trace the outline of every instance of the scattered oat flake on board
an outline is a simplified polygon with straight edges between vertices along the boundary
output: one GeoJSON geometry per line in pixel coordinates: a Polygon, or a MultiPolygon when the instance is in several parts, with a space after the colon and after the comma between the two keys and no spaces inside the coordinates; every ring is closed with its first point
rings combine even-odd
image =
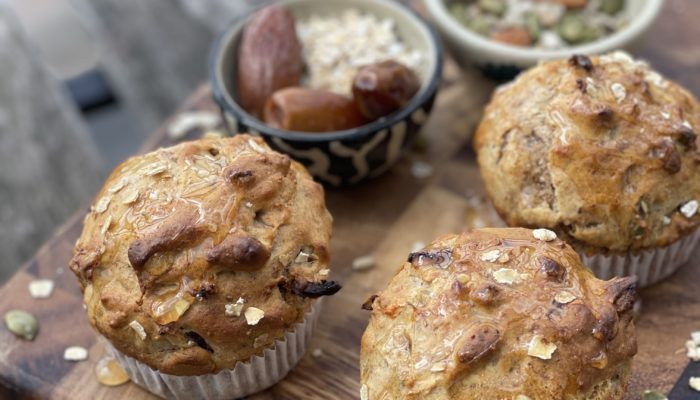
{"type": "Polygon", "coordinates": [[[311,353],[313,357],[318,358],[324,355],[322,348],[317,348],[313,350],[312,353],[311,353]]]}
{"type": "Polygon", "coordinates": [[[689,380],[689,386],[694,390],[700,392],[700,377],[691,377],[689,380]]]}
{"type": "Polygon", "coordinates": [[[551,359],[552,355],[558,347],[555,344],[546,342],[544,338],[540,335],[535,335],[529,343],[528,348],[528,355],[539,358],[545,360],[551,359]]]}
{"type": "Polygon", "coordinates": [[[697,200],[691,200],[681,206],[680,210],[683,215],[687,218],[692,218],[696,213],[698,209],[699,204],[697,200]]]}
{"type": "Polygon", "coordinates": [[[483,253],[479,256],[481,261],[493,262],[497,261],[501,254],[500,250],[499,249],[495,249],[483,253]]]}
{"type": "Polygon", "coordinates": [[[691,338],[694,343],[698,346],[700,346],[700,331],[695,331],[691,333],[691,338]]]}
{"type": "Polygon", "coordinates": [[[368,256],[363,256],[355,258],[352,263],[352,269],[360,271],[361,270],[366,270],[372,268],[375,264],[375,260],[373,256],[367,255],[368,256]]]}
{"type": "Polygon", "coordinates": [[[411,166],[411,172],[414,177],[418,179],[423,179],[429,177],[433,172],[433,167],[429,164],[425,162],[421,161],[414,161],[411,166]]]}
{"type": "Polygon", "coordinates": [[[254,307],[248,307],[245,311],[245,315],[246,321],[248,325],[257,325],[260,320],[264,317],[264,311],[258,308],[254,307]]]}
{"type": "Polygon", "coordinates": [[[577,298],[572,294],[570,293],[565,291],[561,291],[556,294],[554,298],[556,302],[560,303],[561,304],[566,304],[571,302],[575,300],[577,298]]]}
{"type": "Polygon", "coordinates": [[[700,352],[697,346],[691,341],[687,341],[686,343],[687,351],[686,355],[691,361],[696,362],[700,361],[700,352]]]}
{"type": "Polygon", "coordinates": [[[186,135],[187,133],[196,129],[203,131],[211,130],[217,127],[221,122],[220,116],[216,113],[205,111],[197,111],[195,112],[187,112],[178,115],[168,128],[168,136],[172,139],[179,139],[186,135]]]}
{"type": "Polygon", "coordinates": [[[31,297],[37,299],[44,299],[50,297],[53,291],[54,287],[54,281],[47,279],[41,279],[37,280],[34,280],[29,283],[28,287],[31,297]]]}
{"type": "Polygon", "coordinates": [[[84,347],[76,346],[72,346],[64,349],[64,359],[68,361],[80,361],[88,359],[88,351],[84,347]]]}
{"type": "Polygon", "coordinates": [[[129,325],[137,334],[140,338],[141,340],[145,340],[147,336],[147,334],[144,328],[138,321],[134,320],[132,320],[129,324],[129,325]]]}
{"type": "Polygon", "coordinates": [[[236,302],[237,303],[230,303],[225,305],[225,315],[231,317],[233,316],[238,317],[240,316],[244,306],[245,300],[241,297],[240,296],[236,302]]]}
{"type": "Polygon", "coordinates": [[[531,400],[530,397],[529,397],[525,395],[519,394],[521,395],[516,396],[515,400],[531,400]]]}
{"type": "Polygon", "coordinates": [[[556,233],[548,229],[540,228],[541,229],[537,229],[533,230],[533,236],[537,239],[543,241],[551,241],[556,239],[557,237],[556,233]]]}
{"type": "Polygon", "coordinates": [[[521,282],[521,281],[529,276],[526,274],[522,274],[513,269],[502,268],[493,272],[493,276],[496,282],[506,284],[512,284],[521,282]]]}

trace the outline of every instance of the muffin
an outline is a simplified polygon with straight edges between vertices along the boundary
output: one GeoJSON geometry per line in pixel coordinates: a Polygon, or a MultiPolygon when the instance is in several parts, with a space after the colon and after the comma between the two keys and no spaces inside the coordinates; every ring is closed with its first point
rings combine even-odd
{"type": "Polygon", "coordinates": [[[450,235],[439,238],[422,250],[411,254],[386,289],[366,302],[364,307],[372,310],[370,322],[362,338],[361,357],[361,400],[418,399],[426,400],[509,399],[525,400],[622,399],[629,378],[631,358],[637,352],[632,312],[635,296],[635,277],[617,277],[609,281],[598,280],[583,266],[577,253],[550,231],[519,228],[476,229],[459,235],[450,235]]]}
{"type": "Polygon", "coordinates": [[[327,280],[332,217],[325,207],[323,190],[299,163],[269,149],[261,139],[239,134],[232,138],[193,141],[132,158],[119,165],[108,179],[84,221],[84,229],[75,246],[70,266],[80,282],[90,323],[105,338],[133,381],[166,398],[232,398],[261,390],[282,379],[304,353],[306,342],[318,312],[315,298],[335,293],[340,287],[336,282],[327,280]]]}
{"type": "Polygon", "coordinates": [[[700,104],[688,91],[659,75],[643,62],[634,60],[624,53],[618,52],[598,57],[574,56],[568,60],[545,62],[520,75],[515,81],[497,90],[487,108],[473,140],[484,184],[496,209],[510,226],[548,227],[572,245],[584,258],[584,263],[602,278],[618,275],[636,275],[643,287],[667,276],[687,260],[699,236],[697,228],[700,218],[697,212],[700,195],[700,159],[694,127],[700,126],[700,104]]]}

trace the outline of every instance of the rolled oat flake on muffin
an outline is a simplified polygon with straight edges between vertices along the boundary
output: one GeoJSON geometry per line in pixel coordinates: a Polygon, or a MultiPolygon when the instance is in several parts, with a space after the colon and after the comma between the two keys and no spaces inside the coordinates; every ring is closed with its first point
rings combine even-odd
{"type": "Polygon", "coordinates": [[[549,343],[540,335],[534,335],[528,345],[528,355],[539,358],[544,360],[548,360],[552,358],[552,354],[556,351],[557,347],[554,343],[549,343]]]}

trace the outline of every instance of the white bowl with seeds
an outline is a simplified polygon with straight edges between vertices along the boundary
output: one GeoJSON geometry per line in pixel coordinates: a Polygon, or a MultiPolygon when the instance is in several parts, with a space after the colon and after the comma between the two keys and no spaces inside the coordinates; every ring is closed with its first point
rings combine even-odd
{"type": "MultiPolygon", "coordinates": [[[[470,28],[456,18],[450,7],[455,3],[471,3],[463,0],[426,0],[427,11],[456,61],[464,68],[478,67],[491,77],[502,79],[513,77],[522,69],[532,66],[543,60],[566,58],[574,54],[601,54],[617,49],[632,50],[651,26],[661,10],[664,0],[626,0],[619,20],[625,22],[616,30],[591,41],[575,40],[570,44],[560,38],[567,34],[556,29],[546,31],[547,35],[541,37],[530,47],[514,45],[495,40],[478,33],[478,29],[470,28]]],[[[528,3],[525,1],[502,0],[509,7],[527,11],[522,7],[514,7],[521,3],[528,3]]],[[[498,23],[508,23],[507,19],[518,13],[505,11],[498,23]]],[[[601,4],[600,0],[583,1],[590,6],[601,4]]],[[[492,3],[484,0],[478,3],[492,3]]],[[[563,3],[557,0],[552,3],[563,3]]]]}

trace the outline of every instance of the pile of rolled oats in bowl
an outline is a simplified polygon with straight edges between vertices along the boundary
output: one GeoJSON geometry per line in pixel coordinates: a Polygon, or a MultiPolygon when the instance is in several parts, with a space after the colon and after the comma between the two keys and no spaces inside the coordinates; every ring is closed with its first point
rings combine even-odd
{"type": "Polygon", "coordinates": [[[398,61],[414,71],[419,69],[424,57],[418,50],[413,49],[399,38],[394,21],[389,18],[380,18],[375,15],[363,13],[356,9],[348,9],[336,16],[328,16],[312,15],[309,19],[297,21],[296,30],[302,46],[303,59],[306,67],[305,85],[315,89],[322,89],[345,95],[350,95],[354,76],[361,67],[387,60],[398,61]]]}

